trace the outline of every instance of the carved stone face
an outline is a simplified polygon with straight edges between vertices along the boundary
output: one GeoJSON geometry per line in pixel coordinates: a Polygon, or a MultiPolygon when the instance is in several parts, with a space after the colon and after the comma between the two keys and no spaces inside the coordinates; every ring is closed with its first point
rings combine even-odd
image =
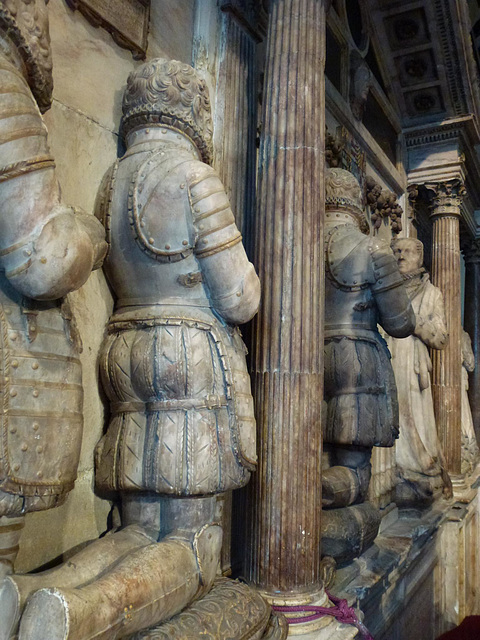
{"type": "Polygon", "coordinates": [[[406,238],[402,239],[398,239],[393,246],[393,251],[398,263],[400,273],[404,274],[408,274],[413,272],[421,267],[423,262],[423,257],[419,241],[411,238],[406,238]]]}

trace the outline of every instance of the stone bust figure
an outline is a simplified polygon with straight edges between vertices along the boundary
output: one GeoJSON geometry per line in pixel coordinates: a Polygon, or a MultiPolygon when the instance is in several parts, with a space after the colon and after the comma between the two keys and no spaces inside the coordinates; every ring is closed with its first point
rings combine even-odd
{"type": "Polygon", "coordinates": [[[400,434],[396,446],[396,456],[398,479],[396,491],[396,502],[400,505],[426,505],[442,494],[445,483],[450,484],[444,467],[443,456],[437,434],[433,405],[430,375],[432,366],[428,348],[442,349],[446,346],[448,338],[442,294],[440,290],[432,284],[423,266],[423,245],[419,240],[412,238],[398,238],[391,244],[416,315],[415,332],[410,336],[402,340],[386,337],[392,356],[392,364],[395,374],[399,406],[400,434]]]}

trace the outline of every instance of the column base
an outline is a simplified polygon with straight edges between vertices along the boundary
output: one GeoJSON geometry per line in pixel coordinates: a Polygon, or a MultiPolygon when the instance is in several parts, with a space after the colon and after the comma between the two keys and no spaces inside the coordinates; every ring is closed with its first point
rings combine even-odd
{"type": "Polygon", "coordinates": [[[478,466],[470,476],[459,475],[455,476],[451,475],[453,494],[453,500],[464,503],[470,503],[477,493],[477,489],[473,486],[478,477],[480,470],[478,466]]]}

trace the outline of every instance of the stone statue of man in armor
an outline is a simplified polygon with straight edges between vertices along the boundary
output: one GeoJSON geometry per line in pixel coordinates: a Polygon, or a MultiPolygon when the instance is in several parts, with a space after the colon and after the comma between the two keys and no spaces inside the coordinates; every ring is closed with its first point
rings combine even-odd
{"type": "Polygon", "coordinates": [[[0,0],[0,199],[2,204],[0,220],[0,370],[2,405],[0,428],[0,577],[12,571],[25,513],[54,508],[64,502],[75,481],[82,437],[82,383],[80,362],[66,301],[55,301],[84,284],[93,269],[100,267],[106,249],[104,230],[94,216],[77,211],[61,202],[54,161],[47,142],[47,130],[40,113],[50,108],[52,97],[52,65],[46,0],[0,0]]]}
{"type": "Polygon", "coordinates": [[[92,544],[67,565],[47,575],[14,580],[7,593],[20,607],[30,592],[44,586],[31,597],[21,620],[20,633],[23,640],[84,640],[128,636],[174,615],[191,601],[210,589],[220,560],[221,528],[216,521],[216,496],[223,492],[244,486],[256,464],[255,421],[244,347],[237,325],[248,321],[257,311],[260,293],[259,279],[246,256],[222,182],[210,165],[212,126],[207,86],[191,66],[179,62],[157,59],[145,63],[129,76],[123,103],[122,133],[128,150],[107,174],[97,212],[106,227],[109,249],[104,268],[117,299],[100,358],[102,380],[112,408],[109,428],[97,449],[97,486],[121,494],[123,529],[92,544]]]}
{"type": "Polygon", "coordinates": [[[371,472],[370,458],[373,446],[391,447],[398,435],[398,409],[396,389],[388,349],[377,328],[379,323],[388,334],[398,337],[410,336],[415,327],[415,317],[391,248],[381,239],[367,235],[368,225],[362,211],[362,196],[359,183],[352,174],[342,169],[332,168],[326,172],[326,225],[325,248],[326,282],[325,305],[325,396],[327,412],[324,428],[324,442],[331,466],[323,473],[323,553],[343,561],[360,554],[375,538],[379,523],[378,512],[368,503],[363,503],[367,493],[371,472]]]}

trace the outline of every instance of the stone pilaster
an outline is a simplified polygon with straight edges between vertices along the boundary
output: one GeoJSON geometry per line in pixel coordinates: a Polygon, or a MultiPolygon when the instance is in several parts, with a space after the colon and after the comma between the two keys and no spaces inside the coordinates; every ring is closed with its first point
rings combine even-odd
{"type": "Polygon", "coordinates": [[[432,374],[432,387],[437,428],[449,473],[455,476],[461,474],[461,338],[462,333],[461,318],[460,234],[459,229],[460,208],[465,189],[461,181],[456,179],[446,182],[439,182],[425,185],[431,196],[431,216],[433,223],[432,262],[432,281],[435,286],[439,287],[444,296],[446,320],[449,333],[449,343],[443,351],[432,350],[433,369],[432,374]]]}
{"type": "Polygon", "coordinates": [[[470,241],[463,246],[463,252],[465,263],[465,285],[464,308],[464,328],[470,336],[472,341],[472,347],[475,358],[475,370],[469,374],[469,398],[474,426],[478,441],[480,442],[480,294],[480,239],[475,239],[470,241]]]}
{"type": "Polygon", "coordinates": [[[255,206],[256,174],[256,156],[257,112],[258,90],[257,82],[256,45],[263,39],[264,17],[260,3],[252,3],[245,0],[221,0],[219,5],[223,13],[223,44],[218,73],[218,85],[217,89],[223,100],[223,109],[217,107],[217,116],[223,120],[221,131],[221,141],[216,147],[215,165],[226,188],[238,226],[248,243],[251,233],[250,224],[255,206]]]}
{"type": "Polygon", "coordinates": [[[290,599],[302,603],[324,596],[320,573],[321,455],[321,418],[323,378],[323,311],[324,289],[323,226],[324,204],[324,39],[325,17],[323,0],[272,0],[270,7],[263,104],[264,108],[259,164],[259,186],[257,216],[255,223],[255,262],[264,289],[260,311],[254,322],[251,363],[259,441],[259,466],[250,487],[250,530],[245,573],[250,581],[277,603],[290,599]]]}

